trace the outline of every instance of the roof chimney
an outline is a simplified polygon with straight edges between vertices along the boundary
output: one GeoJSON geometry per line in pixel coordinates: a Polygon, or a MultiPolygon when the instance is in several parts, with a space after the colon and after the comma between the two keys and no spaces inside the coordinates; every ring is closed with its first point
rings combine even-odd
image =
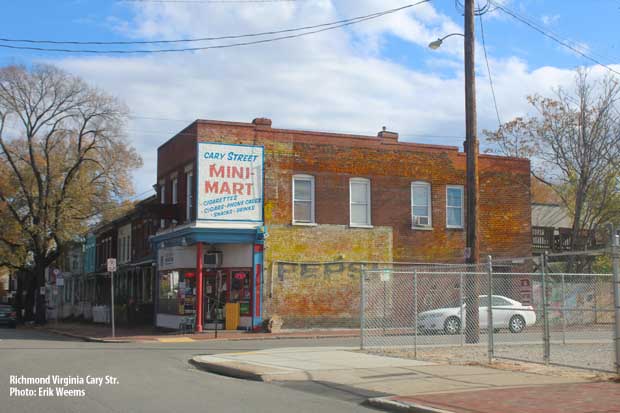
{"type": "Polygon", "coordinates": [[[377,134],[378,137],[387,142],[398,142],[398,133],[396,132],[387,131],[386,127],[384,126],[383,126],[381,131],[377,134]]]}
{"type": "Polygon", "coordinates": [[[268,118],[257,118],[253,119],[252,123],[259,128],[271,128],[272,122],[272,120],[268,118]]]}

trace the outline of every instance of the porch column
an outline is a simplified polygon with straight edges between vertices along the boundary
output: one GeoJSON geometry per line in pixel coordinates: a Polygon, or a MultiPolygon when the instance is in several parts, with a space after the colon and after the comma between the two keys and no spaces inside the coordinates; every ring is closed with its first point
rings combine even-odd
{"type": "Polygon", "coordinates": [[[203,283],[202,270],[203,264],[202,243],[196,243],[196,258],[197,262],[196,267],[196,321],[196,332],[203,332],[203,283]]]}

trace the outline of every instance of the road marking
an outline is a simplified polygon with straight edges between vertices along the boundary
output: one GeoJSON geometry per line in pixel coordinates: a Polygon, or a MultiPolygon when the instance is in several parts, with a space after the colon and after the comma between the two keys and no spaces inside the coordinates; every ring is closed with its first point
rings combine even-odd
{"type": "Polygon", "coordinates": [[[175,338],[160,338],[156,339],[160,342],[165,343],[176,343],[189,342],[193,342],[194,340],[188,337],[179,337],[175,338]]]}

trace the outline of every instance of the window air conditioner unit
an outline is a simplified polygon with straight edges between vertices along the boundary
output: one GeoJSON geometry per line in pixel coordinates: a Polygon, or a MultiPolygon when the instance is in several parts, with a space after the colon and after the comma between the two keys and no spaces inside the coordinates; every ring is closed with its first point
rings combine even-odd
{"type": "Polygon", "coordinates": [[[223,255],[222,252],[216,251],[212,252],[207,252],[204,256],[204,258],[203,263],[205,268],[217,268],[221,267],[222,263],[222,259],[223,255]]]}
{"type": "Polygon", "coordinates": [[[418,216],[414,216],[414,226],[427,226],[429,225],[429,221],[428,217],[418,216]]]}

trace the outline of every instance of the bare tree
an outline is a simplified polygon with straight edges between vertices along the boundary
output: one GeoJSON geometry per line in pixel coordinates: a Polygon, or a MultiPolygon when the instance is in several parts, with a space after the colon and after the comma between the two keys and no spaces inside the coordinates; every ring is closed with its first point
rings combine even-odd
{"type": "Polygon", "coordinates": [[[495,147],[490,151],[511,156],[531,157],[535,176],[555,191],[569,210],[573,218],[571,249],[584,248],[582,232],[595,230],[605,223],[620,218],[620,198],[618,185],[620,157],[620,119],[617,104],[620,88],[616,79],[610,76],[595,81],[587,70],[578,70],[575,80],[575,90],[558,89],[554,98],[545,98],[538,95],[527,97],[536,114],[523,118],[517,118],[501,126],[499,130],[494,132],[485,131],[487,138],[495,147]]]}
{"type": "Polygon", "coordinates": [[[45,284],[45,270],[58,256],[64,244],[84,232],[87,224],[115,205],[116,201],[132,191],[129,171],[141,165],[141,158],[126,142],[122,129],[126,111],[123,105],[111,97],[89,86],[80,79],[52,66],[38,65],[30,69],[11,65],[0,70],[0,265],[24,272],[27,276],[26,318],[31,317],[33,304],[36,298],[37,322],[45,322],[45,298],[38,289],[45,284]]]}

